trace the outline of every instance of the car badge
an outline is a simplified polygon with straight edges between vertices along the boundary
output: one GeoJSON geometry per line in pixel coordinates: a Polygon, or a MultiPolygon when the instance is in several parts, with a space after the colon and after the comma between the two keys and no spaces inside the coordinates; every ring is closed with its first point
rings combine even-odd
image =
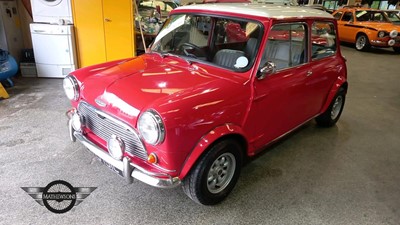
{"type": "Polygon", "coordinates": [[[106,105],[107,104],[103,101],[99,99],[95,99],[96,104],[102,107],[105,107],[106,105]]]}

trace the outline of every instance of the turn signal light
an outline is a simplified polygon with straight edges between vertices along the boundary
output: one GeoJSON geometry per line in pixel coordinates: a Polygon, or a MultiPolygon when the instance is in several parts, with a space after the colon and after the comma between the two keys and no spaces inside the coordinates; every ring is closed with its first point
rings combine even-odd
{"type": "Polygon", "coordinates": [[[158,162],[158,160],[156,154],[152,153],[148,156],[147,160],[149,163],[154,164],[158,162]]]}

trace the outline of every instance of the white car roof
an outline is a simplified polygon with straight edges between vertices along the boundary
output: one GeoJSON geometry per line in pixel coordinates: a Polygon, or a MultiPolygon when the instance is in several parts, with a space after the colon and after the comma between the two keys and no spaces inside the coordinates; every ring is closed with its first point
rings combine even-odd
{"type": "Polygon", "coordinates": [[[332,15],[323,11],[306,7],[293,6],[277,5],[270,4],[250,3],[216,3],[214,4],[200,4],[178,7],[172,12],[176,13],[181,10],[185,10],[208,11],[218,13],[234,13],[238,14],[260,16],[260,17],[280,19],[289,18],[313,17],[324,18],[328,18],[332,19],[334,17],[332,15]]]}

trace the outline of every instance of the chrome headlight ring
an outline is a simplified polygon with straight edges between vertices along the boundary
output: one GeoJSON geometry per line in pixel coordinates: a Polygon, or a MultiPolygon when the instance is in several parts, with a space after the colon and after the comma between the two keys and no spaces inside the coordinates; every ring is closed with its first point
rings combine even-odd
{"type": "Polygon", "coordinates": [[[143,139],[148,143],[152,145],[157,145],[163,142],[165,137],[165,129],[164,124],[161,117],[155,110],[151,109],[150,109],[141,114],[138,120],[137,126],[140,134],[143,139]]]}
{"type": "Polygon", "coordinates": [[[79,86],[77,81],[76,78],[70,75],[69,75],[65,77],[63,81],[63,85],[64,91],[68,99],[76,101],[79,97],[79,86]]]}

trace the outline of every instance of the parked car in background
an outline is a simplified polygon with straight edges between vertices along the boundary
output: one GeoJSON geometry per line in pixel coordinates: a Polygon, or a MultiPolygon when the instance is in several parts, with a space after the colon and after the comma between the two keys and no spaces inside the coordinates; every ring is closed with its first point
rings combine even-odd
{"type": "Polygon", "coordinates": [[[368,50],[371,46],[387,48],[391,46],[396,53],[400,53],[400,34],[399,36],[400,27],[392,22],[384,11],[365,8],[350,7],[348,8],[342,8],[333,13],[333,15],[337,20],[340,40],[344,42],[354,43],[357,50],[363,51],[368,50]]]}
{"type": "Polygon", "coordinates": [[[400,11],[398,10],[385,10],[385,12],[389,20],[394,24],[400,26],[400,11]]]}
{"type": "Polygon", "coordinates": [[[131,183],[135,179],[159,188],[172,188],[181,184],[185,193],[194,201],[206,205],[217,204],[227,197],[238,180],[243,162],[260,152],[263,148],[314,118],[318,125],[327,127],[335,125],[342,112],[348,87],[346,64],[340,50],[336,22],[330,14],[314,9],[246,3],[204,4],[179,7],[173,10],[155,39],[149,52],[137,57],[109,62],[80,69],[69,74],[63,81],[64,90],[73,107],[67,112],[69,133],[72,141],[78,140],[101,160],[110,169],[131,183]]]}

